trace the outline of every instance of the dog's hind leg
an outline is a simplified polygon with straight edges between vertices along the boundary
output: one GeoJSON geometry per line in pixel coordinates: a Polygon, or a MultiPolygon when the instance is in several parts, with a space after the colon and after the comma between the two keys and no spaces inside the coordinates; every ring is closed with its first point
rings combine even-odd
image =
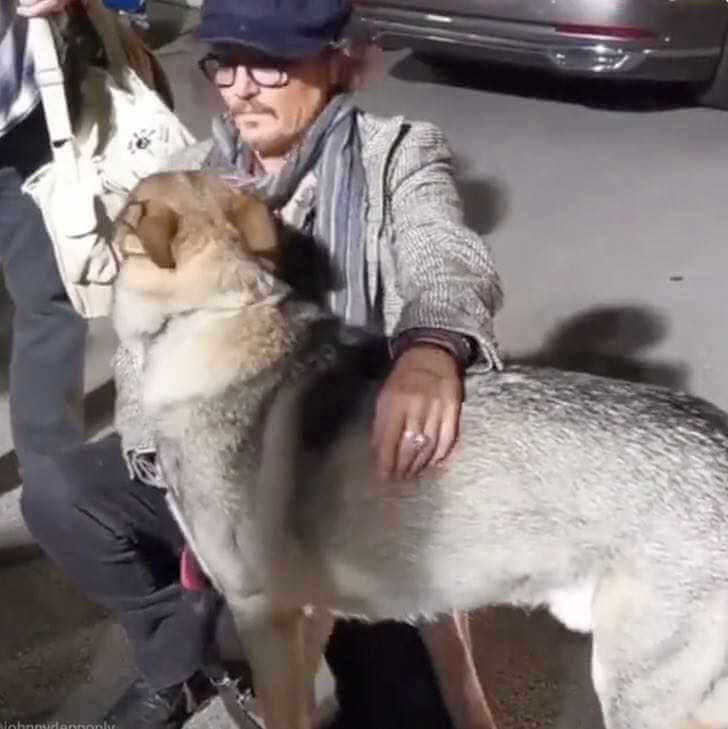
{"type": "Polygon", "coordinates": [[[467,613],[456,612],[452,615],[442,617],[438,622],[421,624],[420,632],[431,659],[433,667],[444,702],[455,729],[497,729],[477,674],[472,655],[472,644],[467,613]]]}
{"type": "Polygon", "coordinates": [[[312,613],[306,615],[304,625],[304,665],[306,688],[306,694],[313,727],[326,725],[333,716],[336,708],[327,703],[317,704],[316,693],[316,679],[318,671],[322,664],[323,655],[334,624],[334,618],[330,611],[316,608],[312,613]]]}
{"type": "Polygon", "coordinates": [[[304,642],[304,615],[300,613],[274,616],[251,627],[243,613],[240,618],[234,600],[230,600],[230,607],[239,629],[241,641],[252,670],[254,688],[261,703],[266,729],[310,729],[311,721],[306,673],[304,642]]]}
{"type": "Polygon", "coordinates": [[[645,577],[622,575],[604,578],[596,591],[593,613],[594,620],[592,669],[595,689],[600,699],[606,729],[681,729],[693,722],[704,729],[726,729],[723,716],[717,726],[703,720],[699,712],[708,698],[712,696],[721,677],[725,675],[726,649],[728,645],[728,606],[725,595],[708,593],[702,585],[694,590],[676,589],[675,584],[659,585],[645,577]]]}

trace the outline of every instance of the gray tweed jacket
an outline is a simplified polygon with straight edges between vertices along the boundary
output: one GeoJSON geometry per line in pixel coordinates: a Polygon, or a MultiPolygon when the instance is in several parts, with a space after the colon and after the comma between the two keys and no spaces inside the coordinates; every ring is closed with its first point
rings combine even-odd
{"type": "MultiPolygon", "coordinates": [[[[369,195],[365,216],[367,268],[370,278],[368,286],[373,305],[380,302],[386,334],[396,336],[409,329],[423,327],[445,329],[471,337],[479,346],[477,368],[501,367],[493,331],[493,316],[502,304],[502,289],[488,247],[481,237],[465,226],[461,201],[454,182],[452,154],[441,130],[430,123],[406,121],[403,117],[383,118],[363,112],[359,120],[362,143],[362,153],[369,195]]],[[[115,357],[115,370],[117,390],[116,423],[126,455],[154,451],[154,439],[141,413],[139,397],[145,352],[120,348],[115,357]]],[[[195,169],[201,166],[211,147],[209,140],[189,148],[170,161],[169,169],[195,169]]]]}

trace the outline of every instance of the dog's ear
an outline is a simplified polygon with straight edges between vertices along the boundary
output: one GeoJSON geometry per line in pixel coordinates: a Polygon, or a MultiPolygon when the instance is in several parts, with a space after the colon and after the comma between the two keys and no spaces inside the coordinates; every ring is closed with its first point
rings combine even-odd
{"type": "Polygon", "coordinates": [[[137,226],[137,234],[146,253],[157,266],[170,269],[175,267],[175,262],[172,253],[172,241],[178,231],[179,221],[177,213],[165,204],[154,200],[143,202],[144,208],[143,213],[137,226]]]}
{"type": "Polygon", "coordinates": [[[175,268],[175,262],[172,253],[172,241],[178,231],[179,219],[175,211],[165,204],[155,200],[132,200],[119,217],[120,231],[117,237],[118,245],[122,256],[140,255],[149,257],[152,262],[160,268],[171,269],[175,268]]]}
{"type": "Polygon", "coordinates": [[[228,211],[228,216],[230,221],[239,232],[248,252],[261,256],[277,264],[280,245],[278,230],[275,218],[267,205],[250,194],[238,193],[233,196],[228,211]]]}

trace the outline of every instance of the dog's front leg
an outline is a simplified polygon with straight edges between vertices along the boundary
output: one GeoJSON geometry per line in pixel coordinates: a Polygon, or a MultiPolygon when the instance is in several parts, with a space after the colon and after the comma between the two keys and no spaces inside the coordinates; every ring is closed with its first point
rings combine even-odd
{"type": "MultiPolygon", "coordinates": [[[[252,670],[255,691],[261,702],[266,729],[310,729],[310,722],[304,646],[304,616],[299,613],[294,615],[276,616],[252,629],[242,628],[241,639],[252,670]]],[[[236,609],[230,605],[234,615],[236,609]]]]}
{"type": "Polygon", "coordinates": [[[472,645],[467,613],[455,612],[451,616],[447,616],[434,623],[427,623],[420,626],[420,632],[430,655],[443,699],[455,729],[497,729],[476,671],[472,655],[472,645]]]}

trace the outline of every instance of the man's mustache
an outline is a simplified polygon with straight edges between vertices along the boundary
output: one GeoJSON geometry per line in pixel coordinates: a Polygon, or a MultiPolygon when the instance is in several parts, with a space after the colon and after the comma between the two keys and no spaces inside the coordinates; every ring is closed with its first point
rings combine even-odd
{"type": "Polygon", "coordinates": [[[241,115],[254,113],[255,114],[267,114],[272,116],[276,116],[274,110],[256,102],[251,101],[244,103],[236,104],[232,109],[232,113],[235,115],[241,115]]]}

